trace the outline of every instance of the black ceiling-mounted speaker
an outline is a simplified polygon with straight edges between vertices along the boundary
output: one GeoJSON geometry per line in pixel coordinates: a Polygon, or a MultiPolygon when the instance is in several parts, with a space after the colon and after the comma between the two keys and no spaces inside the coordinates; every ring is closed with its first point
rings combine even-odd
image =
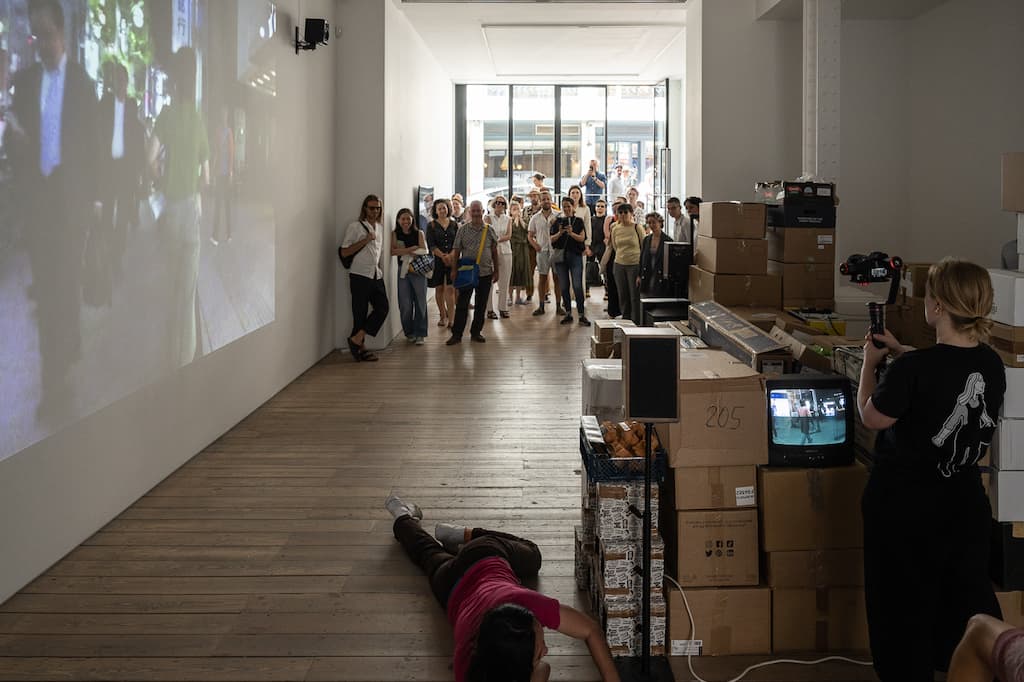
{"type": "Polygon", "coordinates": [[[320,44],[327,44],[329,37],[329,27],[328,23],[325,19],[307,18],[305,21],[305,27],[303,39],[306,43],[314,46],[320,44]]]}
{"type": "Polygon", "coordinates": [[[622,333],[623,393],[626,419],[649,423],[678,422],[678,387],[680,348],[680,333],[672,328],[625,327],[615,331],[622,333]]]}

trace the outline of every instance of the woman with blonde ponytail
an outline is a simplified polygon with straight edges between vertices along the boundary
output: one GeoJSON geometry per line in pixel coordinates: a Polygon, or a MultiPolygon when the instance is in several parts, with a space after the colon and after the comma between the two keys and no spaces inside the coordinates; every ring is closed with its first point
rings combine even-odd
{"type": "Polygon", "coordinates": [[[953,651],[973,614],[1002,617],[988,573],[991,513],[978,465],[993,437],[1006,386],[1005,372],[999,356],[985,344],[990,330],[993,290],[987,270],[970,262],[948,258],[929,268],[925,301],[925,322],[936,330],[937,345],[917,350],[901,345],[890,332],[867,337],[858,394],[858,406],[864,425],[879,432],[873,465],[863,498],[865,589],[870,641],[875,669],[882,681],[934,680],[934,670],[947,670],[953,651]],[[890,353],[895,359],[876,386],[876,370],[890,353]],[[885,344],[876,349],[874,339],[885,344]]]}

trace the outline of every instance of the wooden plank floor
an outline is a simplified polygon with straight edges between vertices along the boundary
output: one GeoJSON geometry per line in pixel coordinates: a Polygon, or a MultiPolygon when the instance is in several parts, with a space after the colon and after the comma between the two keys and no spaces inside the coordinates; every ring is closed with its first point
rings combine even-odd
{"type": "MultiPolygon", "coordinates": [[[[447,347],[437,326],[424,348],[396,341],[378,364],[357,364],[339,353],[329,355],[0,608],[0,680],[281,681],[325,680],[391,682],[450,680],[451,635],[443,614],[431,598],[426,583],[393,540],[383,498],[393,491],[423,506],[427,528],[437,521],[466,522],[521,534],[536,540],[546,556],[539,589],[565,602],[583,606],[573,582],[573,525],[578,522],[579,469],[576,431],[580,405],[580,359],[588,354],[589,332],[576,326],[560,326],[552,313],[535,319],[527,306],[515,306],[512,319],[486,323],[487,343],[447,347]]],[[[593,680],[596,674],[583,645],[555,633],[547,637],[554,680],[593,680]]],[[[873,680],[870,670],[835,664],[811,669],[779,668],[749,676],[750,680],[873,680]]],[[[751,662],[749,658],[696,660],[698,673],[712,680],[726,680],[751,662]]],[[[691,680],[684,661],[674,660],[677,679],[691,680]]],[[[592,308],[602,308],[597,289],[592,308]]]]}

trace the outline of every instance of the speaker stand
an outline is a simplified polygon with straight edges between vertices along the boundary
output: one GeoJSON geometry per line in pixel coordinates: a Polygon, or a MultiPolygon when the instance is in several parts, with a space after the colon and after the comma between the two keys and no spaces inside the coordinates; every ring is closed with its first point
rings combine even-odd
{"type": "Polygon", "coordinates": [[[622,657],[616,659],[616,664],[623,682],[672,682],[674,678],[667,660],[664,656],[651,656],[651,625],[650,600],[651,596],[652,512],[652,473],[654,423],[645,423],[644,501],[642,551],[642,589],[641,602],[642,626],[642,648],[640,656],[622,657]]]}

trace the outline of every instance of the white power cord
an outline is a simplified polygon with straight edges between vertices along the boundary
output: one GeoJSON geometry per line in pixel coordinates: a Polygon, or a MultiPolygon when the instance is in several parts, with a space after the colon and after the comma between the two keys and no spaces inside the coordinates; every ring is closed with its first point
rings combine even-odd
{"type": "MultiPolygon", "coordinates": [[[[726,682],[738,682],[748,674],[757,669],[773,665],[786,664],[805,665],[812,666],[831,661],[841,661],[862,666],[873,666],[872,661],[861,661],[841,656],[829,656],[810,661],[793,659],[778,659],[766,661],[750,666],[744,670],[737,676],[726,682]]],[[[694,618],[684,590],[679,583],[667,574],[665,578],[677,588],[681,596],[688,615],[690,626],[690,638],[693,642],[697,638],[694,618]]],[[[693,646],[687,648],[687,662],[690,674],[698,682],[709,682],[695,673],[692,663],[693,646]]]]}

